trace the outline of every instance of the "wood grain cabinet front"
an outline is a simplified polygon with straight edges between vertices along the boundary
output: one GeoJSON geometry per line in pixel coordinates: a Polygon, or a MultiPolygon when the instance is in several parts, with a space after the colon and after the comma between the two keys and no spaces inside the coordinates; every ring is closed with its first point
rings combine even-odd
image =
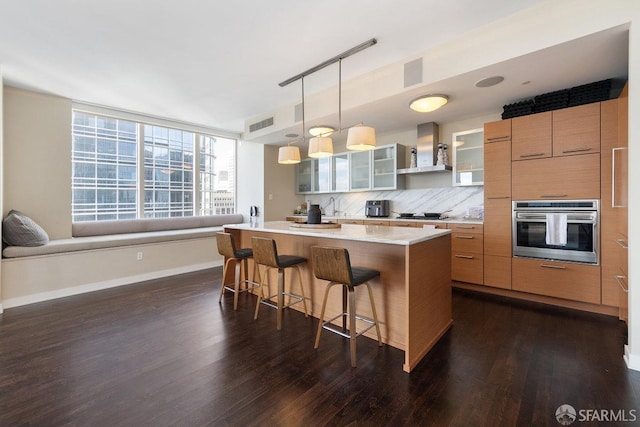
{"type": "Polygon", "coordinates": [[[449,223],[448,228],[452,230],[451,270],[452,280],[470,283],[479,284],[483,284],[483,224],[471,224],[449,223]]]}
{"type": "Polygon", "coordinates": [[[593,103],[584,105],[553,111],[553,157],[594,153],[599,153],[601,146],[601,103],[593,103]]]}
{"type": "Polygon", "coordinates": [[[552,156],[552,112],[546,112],[513,118],[512,121],[512,161],[547,158],[552,156]]]}
{"type": "Polygon", "coordinates": [[[600,266],[532,259],[518,258],[512,258],[512,274],[513,280],[512,289],[524,292],[595,304],[600,304],[601,296],[600,276],[601,272],[600,266]]]}

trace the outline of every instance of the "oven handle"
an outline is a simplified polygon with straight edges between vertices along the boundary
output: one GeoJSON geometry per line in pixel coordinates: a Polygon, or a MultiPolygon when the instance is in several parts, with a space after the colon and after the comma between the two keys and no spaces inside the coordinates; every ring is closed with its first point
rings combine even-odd
{"type": "MultiPolygon", "coordinates": [[[[567,215],[567,221],[582,223],[596,223],[596,213],[577,213],[573,214],[569,213],[567,215]]],[[[546,221],[546,213],[534,213],[516,212],[515,217],[516,220],[535,220],[546,221]]]]}

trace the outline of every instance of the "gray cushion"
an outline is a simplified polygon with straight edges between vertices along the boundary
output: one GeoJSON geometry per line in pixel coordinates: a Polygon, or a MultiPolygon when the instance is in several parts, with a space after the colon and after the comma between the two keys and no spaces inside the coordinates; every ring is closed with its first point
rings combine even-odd
{"type": "Polygon", "coordinates": [[[46,245],[49,241],[49,237],[45,230],[29,217],[21,212],[12,209],[3,221],[2,226],[3,241],[8,245],[13,246],[24,246],[29,247],[46,245]]]}

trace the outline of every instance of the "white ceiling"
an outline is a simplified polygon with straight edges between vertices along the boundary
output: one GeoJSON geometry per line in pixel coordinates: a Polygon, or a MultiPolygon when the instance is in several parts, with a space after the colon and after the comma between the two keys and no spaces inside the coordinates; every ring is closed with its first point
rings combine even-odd
{"type": "MultiPolygon", "coordinates": [[[[281,0],[277,1],[133,0],[90,1],[86,0],[0,0],[0,60],[6,84],[54,94],[84,102],[190,122],[240,133],[244,130],[245,120],[300,100],[300,86],[296,83],[281,89],[278,83],[371,38],[377,38],[378,44],[349,58],[343,69],[343,81],[405,59],[537,3],[542,0],[397,0],[393,2],[382,0],[281,0]]],[[[499,111],[502,105],[540,93],[541,88],[553,90],[610,77],[627,76],[626,32],[618,30],[604,32],[440,82],[433,86],[464,102],[452,103],[430,117],[428,121],[441,121],[499,111]],[[506,75],[512,83],[496,86],[488,96],[478,97],[473,82],[493,74],[506,75]],[[534,89],[521,85],[522,81],[538,79],[534,89]]],[[[358,115],[381,130],[408,126],[427,121],[406,107],[408,92],[362,109],[358,115]]],[[[308,84],[307,94],[337,84],[334,73],[317,73],[308,84]]],[[[283,133],[260,140],[266,143],[282,142],[283,133]]],[[[425,86],[415,90],[424,93],[425,86]]]]}

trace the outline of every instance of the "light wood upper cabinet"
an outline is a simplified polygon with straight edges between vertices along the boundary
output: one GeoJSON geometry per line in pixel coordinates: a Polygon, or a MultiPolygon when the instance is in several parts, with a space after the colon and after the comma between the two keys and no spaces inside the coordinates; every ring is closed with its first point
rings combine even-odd
{"type": "Polygon", "coordinates": [[[584,105],[568,108],[553,111],[552,118],[553,116],[553,156],[561,156],[592,153],[596,153],[600,152],[601,125],[600,116],[600,103],[593,103],[584,105]]]}
{"type": "Polygon", "coordinates": [[[484,162],[485,166],[484,183],[485,199],[504,198],[510,198],[511,194],[511,140],[505,140],[497,142],[485,144],[484,149],[484,162]]]}
{"type": "Polygon", "coordinates": [[[503,120],[485,123],[484,126],[484,144],[490,143],[508,140],[511,140],[511,119],[506,119],[508,120],[503,120]]]}
{"type": "Polygon", "coordinates": [[[574,199],[600,199],[600,157],[598,153],[575,156],[568,156],[513,162],[512,167],[512,195],[514,200],[545,199],[553,200],[574,199]]]}
{"type": "Polygon", "coordinates": [[[544,112],[515,118],[511,119],[512,140],[512,161],[525,160],[551,157],[553,152],[552,149],[552,112],[544,112]]]}

